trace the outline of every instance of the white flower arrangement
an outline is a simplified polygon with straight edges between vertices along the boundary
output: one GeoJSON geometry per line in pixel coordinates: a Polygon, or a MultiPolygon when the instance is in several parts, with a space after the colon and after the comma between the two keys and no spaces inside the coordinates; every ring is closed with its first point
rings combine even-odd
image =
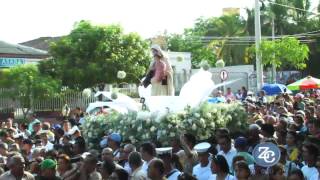
{"type": "Polygon", "coordinates": [[[197,139],[202,140],[208,139],[216,128],[227,127],[231,132],[234,131],[245,130],[247,118],[245,110],[242,106],[237,104],[225,105],[218,105],[205,103],[196,108],[187,107],[184,111],[175,113],[162,113],[152,114],[148,111],[130,112],[127,114],[119,114],[115,112],[110,114],[105,115],[89,116],[85,118],[85,123],[82,125],[84,132],[83,134],[87,141],[91,143],[93,147],[88,148],[97,148],[101,139],[106,133],[119,132],[122,136],[124,140],[129,140],[133,143],[140,143],[145,141],[156,140],[160,141],[164,145],[169,145],[170,139],[179,137],[181,132],[188,132],[197,136],[197,139]]]}
{"type": "Polygon", "coordinates": [[[118,71],[117,74],[117,78],[120,79],[124,79],[126,76],[126,72],[124,71],[118,71]]]}

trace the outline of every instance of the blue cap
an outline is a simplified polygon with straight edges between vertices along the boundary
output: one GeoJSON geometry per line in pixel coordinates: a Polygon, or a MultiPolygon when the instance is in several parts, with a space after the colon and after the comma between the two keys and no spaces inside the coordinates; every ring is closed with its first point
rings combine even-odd
{"type": "Polygon", "coordinates": [[[55,129],[61,129],[61,125],[59,124],[54,124],[52,128],[55,129]]]}
{"type": "Polygon", "coordinates": [[[236,137],[235,143],[235,147],[242,147],[247,146],[247,139],[244,137],[238,137],[237,139],[236,137]]]}
{"type": "Polygon", "coordinates": [[[120,143],[121,141],[121,135],[118,133],[113,133],[109,135],[108,138],[109,139],[116,142],[120,143]]]}

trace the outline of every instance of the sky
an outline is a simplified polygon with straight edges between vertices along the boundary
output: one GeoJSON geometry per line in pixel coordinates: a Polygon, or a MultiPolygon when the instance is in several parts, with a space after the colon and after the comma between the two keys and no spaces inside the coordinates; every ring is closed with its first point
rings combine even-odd
{"type": "Polygon", "coordinates": [[[157,0],[159,1],[151,0],[4,0],[0,2],[1,9],[0,14],[0,40],[12,43],[19,43],[34,39],[41,37],[66,35],[72,30],[74,23],[83,20],[88,20],[95,24],[120,24],[124,28],[125,32],[136,32],[145,38],[149,38],[166,31],[169,33],[179,33],[183,32],[184,28],[192,27],[196,19],[202,16],[205,17],[217,16],[222,15],[222,8],[233,7],[240,8],[243,13],[245,7],[253,8],[254,4],[254,0],[157,0]]]}

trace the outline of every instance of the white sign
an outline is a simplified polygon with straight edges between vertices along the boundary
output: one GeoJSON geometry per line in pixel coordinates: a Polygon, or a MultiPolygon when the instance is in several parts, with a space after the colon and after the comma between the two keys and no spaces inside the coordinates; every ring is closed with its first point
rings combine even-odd
{"type": "Polygon", "coordinates": [[[222,81],[223,79],[223,81],[227,80],[228,76],[228,72],[226,70],[222,70],[220,73],[220,77],[222,81]]]}

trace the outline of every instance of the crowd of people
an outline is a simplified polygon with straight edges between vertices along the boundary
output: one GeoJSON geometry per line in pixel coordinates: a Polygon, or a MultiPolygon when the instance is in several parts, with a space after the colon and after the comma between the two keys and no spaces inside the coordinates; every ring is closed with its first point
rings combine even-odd
{"type": "Polygon", "coordinates": [[[86,142],[81,134],[81,124],[83,120],[83,115],[80,109],[76,112],[75,116],[54,124],[38,120],[35,115],[31,116],[28,123],[14,123],[14,119],[8,119],[2,123],[0,134],[1,141],[0,146],[0,180],[23,179],[29,180],[33,179],[54,180],[58,179],[69,180],[98,180],[102,179],[135,180],[153,179],[184,180],[243,180],[247,179],[256,180],[268,179],[273,180],[318,180],[320,169],[319,147],[320,141],[320,91],[306,91],[298,93],[294,96],[284,93],[275,97],[272,101],[266,101],[265,92],[261,91],[256,99],[243,90],[233,95],[229,88],[224,98],[241,101],[248,114],[248,129],[237,132],[231,132],[226,128],[221,128],[212,132],[212,138],[206,139],[197,139],[194,135],[187,133],[182,133],[179,137],[173,138],[168,143],[170,147],[163,147],[160,143],[150,139],[150,142],[141,142],[133,144],[117,133],[106,134],[101,140],[100,145],[101,149],[87,149],[86,142]],[[255,146],[263,142],[272,142],[279,147],[281,154],[279,162],[273,166],[266,168],[257,164],[252,154],[255,146]]]}

